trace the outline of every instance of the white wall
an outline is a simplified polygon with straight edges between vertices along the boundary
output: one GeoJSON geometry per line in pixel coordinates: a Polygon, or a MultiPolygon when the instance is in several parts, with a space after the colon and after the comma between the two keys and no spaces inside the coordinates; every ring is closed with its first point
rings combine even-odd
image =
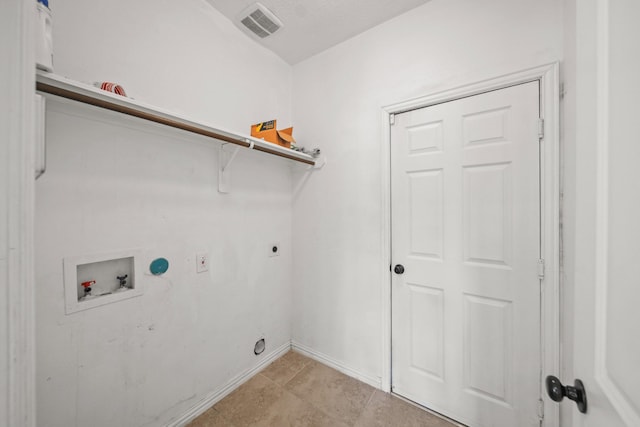
{"type": "Polygon", "coordinates": [[[525,0],[433,0],[424,5],[299,64],[294,67],[294,118],[298,139],[310,147],[320,146],[329,160],[321,172],[313,174],[294,201],[294,308],[293,339],[370,378],[382,375],[382,328],[381,295],[390,290],[379,274],[390,261],[383,258],[381,134],[381,107],[393,103],[562,59],[563,41],[563,6],[561,1],[549,0],[533,2],[525,0]]]}
{"type": "Polygon", "coordinates": [[[32,14],[36,3],[19,0],[0,1],[0,106],[0,426],[12,426],[29,427],[35,426],[35,366],[34,321],[35,317],[33,267],[33,222],[34,200],[32,130],[34,71],[34,53],[31,49],[32,14]]]}
{"type": "MultiPolygon", "coordinates": [[[[57,101],[47,104],[48,172],[37,181],[36,247],[37,315],[37,368],[38,426],[157,426],[166,424],[237,375],[257,365],[262,359],[252,353],[256,339],[266,337],[267,349],[263,357],[291,340],[291,176],[288,162],[243,149],[232,166],[232,193],[223,196],[217,192],[217,142],[74,103],[57,101]],[[167,257],[170,269],[164,276],[142,275],[143,296],[65,316],[62,259],[69,256],[110,252],[140,247],[145,268],[155,257],[167,257]],[[210,252],[212,267],[210,273],[195,274],[195,253],[210,252]],[[266,256],[272,242],[281,242],[282,255],[271,258],[266,256]]],[[[290,121],[291,68],[277,57],[254,44],[202,0],[116,2],[53,1],[55,72],[85,82],[106,80],[118,82],[137,99],[233,130],[247,132],[251,122],[278,117],[285,124],[290,121]]]]}
{"type": "Polygon", "coordinates": [[[56,73],[82,82],[111,81],[122,85],[129,96],[141,101],[187,115],[197,121],[214,124],[239,132],[248,132],[250,124],[275,118],[288,127],[291,116],[291,67],[274,54],[258,46],[204,0],[81,1],[77,0],[52,1],[54,37],[54,68],[56,73]]]}

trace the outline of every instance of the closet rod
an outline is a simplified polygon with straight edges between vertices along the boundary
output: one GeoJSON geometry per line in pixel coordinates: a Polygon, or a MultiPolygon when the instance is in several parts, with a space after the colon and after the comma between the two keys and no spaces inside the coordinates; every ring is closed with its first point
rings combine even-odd
{"type": "MultiPolygon", "coordinates": [[[[42,92],[90,105],[132,116],[189,132],[209,137],[218,140],[238,145],[249,148],[251,144],[247,142],[247,138],[229,136],[219,133],[197,124],[170,118],[131,106],[124,105],[84,94],[71,90],[39,81],[36,81],[36,90],[42,92]]],[[[295,161],[311,165],[315,165],[315,161],[311,159],[302,158],[294,154],[289,154],[280,150],[271,148],[261,144],[253,143],[253,149],[295,161]]]]}

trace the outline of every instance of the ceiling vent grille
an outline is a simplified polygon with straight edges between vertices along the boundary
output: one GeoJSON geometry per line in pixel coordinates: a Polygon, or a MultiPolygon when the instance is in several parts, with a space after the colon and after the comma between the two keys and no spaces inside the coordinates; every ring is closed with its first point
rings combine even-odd
{"type": "Polygon", "coordinates": [[[270,11],[266,7],[259,3],[256,3],[243,11],[240,16],[240,22],[253,34],[260,38],[264,38],[269,36],[279,30],[283,25],[281,21],[270,11]]]}

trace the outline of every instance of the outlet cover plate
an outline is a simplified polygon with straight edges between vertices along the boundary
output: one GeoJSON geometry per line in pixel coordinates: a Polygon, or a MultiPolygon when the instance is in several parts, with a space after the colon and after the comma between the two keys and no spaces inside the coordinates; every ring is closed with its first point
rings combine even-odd
{"type": "Polygon", "coordinates": [[[208,253],[199,253],[197,254],[196,255],[196,272],[199,273],[209,271],[210,258],[208,253]]]}

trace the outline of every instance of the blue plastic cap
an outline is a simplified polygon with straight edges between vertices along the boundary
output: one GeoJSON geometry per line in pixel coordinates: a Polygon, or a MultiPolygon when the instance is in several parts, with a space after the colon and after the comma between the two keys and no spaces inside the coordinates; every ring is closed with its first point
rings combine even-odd
{"type": "Polygon", "coordinates": [[[154,260],[153,260],[150,265],[150,272],[154,275],[159,275],[163,274],[167,271],[169,267],[169,263],[167,259],[163,258],[158,258],[154,260]]]}
{"type": "Polygon", "coordinates": [[[48,8],[49,8],[49,1],[47,0],[38,0],[36,1],[42,4],[48,8]]]}

